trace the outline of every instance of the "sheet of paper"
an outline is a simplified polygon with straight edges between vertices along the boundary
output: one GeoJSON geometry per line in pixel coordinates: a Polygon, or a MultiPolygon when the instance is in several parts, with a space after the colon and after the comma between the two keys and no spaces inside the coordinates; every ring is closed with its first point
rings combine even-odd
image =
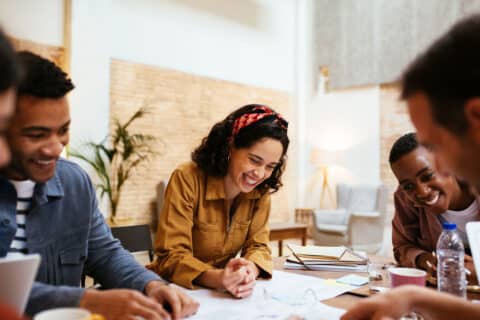
{"type": "Polygon", "coordinates": [[[340,283],[343,283],[355,286],[361,286],[367,284],[369,279],[367,278],[369,277],[365,277],[353,274],[350,274],[346,275],[337,279],[336,281],[340,283]]]}
{"type": "Polygon", "coordinates": [[[280,271],[274,271],[272,280],[258,280],[253,293],[250,297],[242,299],[235,299],[229,294],[213,290],[203,289],[188,291],[190,295],[200,302],[200,308],[197,314],[189,319],[195,320],[212,319],[229,319],[233,320],[248,319],[285,319],[290,315],[298,315],[308,319],[339,319],[344,310],[327,306],[319,301],[329,299],[355,288],[351,286],[337,283],[333,280],[329,280],[280,271]]]}
{"type": "Polygon", "coordinates": [[[25,308],[33,282],[35,278],[41,258],[39,254],[32,254],[24,255],[20,253],[9,253],[6,257],[0,258],[0,301],[10,305],[20,314],[22,314],[25,308]]]}
{"type": "Polygon", "coordinates": [[[291,244],[287,245],[293,250],[294,250],[297,255],[309,257],[308,256],[316,257],[314,256],[335,259],[339,259],[345,251],[347,249],[343,246],[318,246],[312,245],[302,246],[291,244]]]}

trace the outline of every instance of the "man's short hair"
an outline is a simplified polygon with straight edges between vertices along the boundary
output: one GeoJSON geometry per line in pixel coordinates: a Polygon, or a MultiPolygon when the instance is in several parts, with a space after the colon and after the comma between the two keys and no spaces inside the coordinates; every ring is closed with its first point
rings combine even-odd
{"type": "Polygon", "coordinates": [[[0,92],[4,92],[8,89],[16,86],[19,80],[19,70],[15,53],[8,39],[1,29],[0,31],[0,92]]]}
{"type": "Polygon", "coordinates": [[[468,125],[464,113],[464,105],[471,98],[480,97],[480,14],[475,14],[464,19],[455,24],[447,33],[435,41],[425,52],[415,59],[402,76],[402,86],[401,99],[407,99],[415,93],[425,93],[430,102],[434,121],[454,133],[460,135],[466,132],[468,125]]]}
{"type": "Polygon", "coordinates": [[[391,164],[395,162],[405,155],[411,152],[420,146],[419,144],[415,133],[411,132],[403,135],[395,141],[390,151],[389,158],[389,163],[391,164]]]}
{"type": "Polygon", "coordinates": [[[52,62],[40,56],[28,51],[20,51],[17,55],[23,69],[23,78],[18,89],[18,96],[25,95],[41,98],[60,98],[64,96],[69,92],[75,88],[71,80],[65,72],[52,62]]]}

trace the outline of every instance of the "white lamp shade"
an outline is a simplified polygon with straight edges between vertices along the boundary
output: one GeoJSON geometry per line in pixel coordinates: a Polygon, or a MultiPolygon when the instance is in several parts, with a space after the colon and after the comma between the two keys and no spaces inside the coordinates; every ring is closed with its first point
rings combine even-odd
{"type": "Polygon", "coordinates": [[[311,150],[311,163],[317,166],[328,166],[337,165],[343,161],[345,154],[344,150],[332,150],[320,149],[316,148],[311,150]]]}

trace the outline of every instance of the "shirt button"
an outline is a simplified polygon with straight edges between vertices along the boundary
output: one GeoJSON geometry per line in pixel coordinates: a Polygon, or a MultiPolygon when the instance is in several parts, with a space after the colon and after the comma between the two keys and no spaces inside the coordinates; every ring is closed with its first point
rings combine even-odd
{"type": "Polygon", "coordinates": [[[1,225],[4,226],[8,226],[10,224],[10,220],[9,219],[5,219],[1,221],[1,225]]]}

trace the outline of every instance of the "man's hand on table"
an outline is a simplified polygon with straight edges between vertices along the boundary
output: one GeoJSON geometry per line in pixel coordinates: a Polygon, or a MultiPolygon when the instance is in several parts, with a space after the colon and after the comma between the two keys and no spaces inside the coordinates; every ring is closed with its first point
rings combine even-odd
{"type": "MultiPolygon", "coordinates": [[[[382,294],[377,294],[372,297],[362,300],[351,307],[341,318],[341,320],[358,320],[381,319],[398,319],[402,316],[412,311],[413,303],[411,298],[415,293],[417,289],[410,286],[403,286],[382,294]]],[[[423,288],[418,287],[419,290],[427,290],[423,288]]]]}
{"type": "Polygon", "coordinates": [[[199,307],[199,303],[185,293],[184,294],[183,290],[175,287],[166,285],[162,282],[158,281],[152,281],[147,284],[145,288],[145,292],[147,296],[154,299],[158,302],[165,307],[170,310],[173,319],[180,319],[192,315],[196,313],[199,307]]]}
{"type": "Polygon", "coordinates": [[[155,320],[170,319],[170,316],[166,310],[155,300],[146,296],[139,292],[133,290],[123,289],[116,289],[101,291],[91,289],[86,290],[80,302],[80,307],[87,309],[93,313],[97,313],[103,316],[108,320],[134,319],[138,316],[148,320],[155,320]]]}
{"type": "Polygon", "coordinates": [[[168,286],[162,282],[158,281],[150,281],[145,288],[146,295],[134,290],[122,289],[116,289],[101,291],[93,290],[86,290],[80,302],[80,306],[94,313],[102,314],[107,320],[135,319],[135,317],[141,317],[148,320],[179,319],[190,315],[196,312],[198,308],[198,303],[186,295],[179,289],[168,286]],[[171,310],[171,314],[163,307],[165,306],[171,310]]]}

